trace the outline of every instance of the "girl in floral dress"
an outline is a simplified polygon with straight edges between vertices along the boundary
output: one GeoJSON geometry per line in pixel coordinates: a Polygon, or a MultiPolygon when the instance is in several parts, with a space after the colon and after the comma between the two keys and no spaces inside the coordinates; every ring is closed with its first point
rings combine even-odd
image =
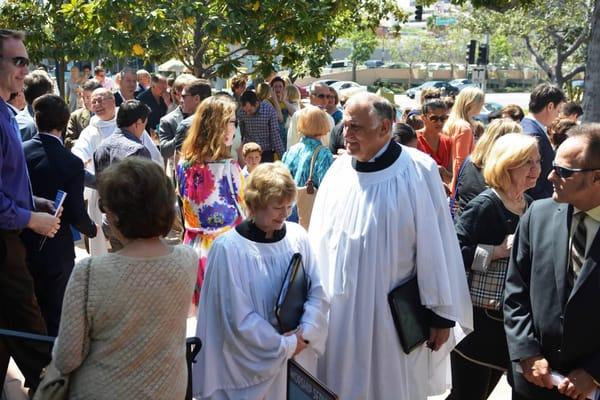
{"type": "Polygon", "coordinates": [[[193,247],[199,256],[197,283],[192,302],[197,306],[204,275],[207,255],[210,247],[215,238],[240,223],[244,219],[242,191],[244,182],[239,164],[230,158],[230,149],[237,125],[235,102],[224,96],[214,96],[204,100],[198,107],[194,115],[193,121],[181,150],[181,158],[177,167],[178,192],[182,200],[185,231],[184,243],[193,247]]]}

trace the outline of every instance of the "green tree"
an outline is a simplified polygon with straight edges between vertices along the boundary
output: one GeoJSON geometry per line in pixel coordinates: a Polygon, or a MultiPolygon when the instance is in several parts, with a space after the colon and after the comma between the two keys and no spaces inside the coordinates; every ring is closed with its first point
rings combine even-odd
{"type": "Polygon", "coordinates": [[[519,7],[501,12],[492,11],[472,13],[462,24],[472,31],[480,34],[492,32],[499,35],[521,39],[517,44],[528,50],[540,68],[544,71],[548,80],[561,86],[586,69],[584,55],[589,36],[591,25],[591,0],[534,0],[519,7]]]}
{"type": "Polygon", "coordinates": [[[344,46],[350,48],[351,52],[348,58],[352,63],[352,80],[356,82],[356,71],[358,66],[368,60],[378,44],[377,38],[372,30],[355,30],[342,40],[344,46]]]}
{"type": "MultiPolygon", "coordinates": [[[[0,26],[12,29],[21,30],[26,29],[26,44],[30,58],[35,62],[39,62],[45,58],[56,60],[58,67],[56,73],[57,82],[60,92],[64,97],[64,72],[68,61],[82,59],[93,58],[100,54],[101,50],[97,45],[96,41],[91,39],[78,29],[71,18],[63,12],[63,1],[57,0],[38,1],[34,0],[6,0],[0,7],[0,26]]],[[[90,7],[81,1],[80,8],[90,7]]]]}
{"type": "Polygon", "coordinates": [[[375,27],[383,17],[394,15],[399,18],[403,15],[392,0],[350,0],[342,2],[334,0],[323,0],[318,2],[307,0],[242,0],[234,2],[227,0],[119,0],[117,8],[113,0],[88,0],[88,8],[81,7],[81,0],[72,0],[63,8],[66,13],[77,20],[77,25],[82,31],[96,34],[99,40],[106,45],[110,53],[118,56],[135,55],[151,61],[160,61],[170,57],[177,57],[199,77],[227,76],[242,65],[245,56],[258,56],[257,70],[265,75],[277,64],[293,70],[295,75],[318,72],[319,67],[328,62],[330,49],[340,35],[351,25],[375,27]]]}

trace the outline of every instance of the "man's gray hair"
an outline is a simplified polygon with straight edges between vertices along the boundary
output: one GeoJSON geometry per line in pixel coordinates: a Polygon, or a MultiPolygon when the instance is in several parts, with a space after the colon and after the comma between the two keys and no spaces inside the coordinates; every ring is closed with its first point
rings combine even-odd
{"type": "Polygon", "coordinates": [[[373,122],[381,123],[384,119],[388,119],[390,122],[390,134],[391,132],[393,123],[395,120],[395,108],[389,101],[384,98],[372,93],[365,93],[358,93],[350,97],[346,103],[346,107],[350,104],[358,103],[367,104],[370,106],[370,116],[377,120],[373,122]]]}
{"type": "Polygon", "coordinates": [[[329,91],[329,87],[326,83],[322,82],[315,82],[311,85],[310,90],[310,94],[313,95],[316,93],[317,88],[323,88],[329,91]]]}
{"type": "Polygon", "coordinates": [[[125,75],[130,74],[131,74],[137,77],[137,75],[136,70],[130,67],[124,67],[119,73],[120,78],[123,79],[124,79],[125,75]]]}

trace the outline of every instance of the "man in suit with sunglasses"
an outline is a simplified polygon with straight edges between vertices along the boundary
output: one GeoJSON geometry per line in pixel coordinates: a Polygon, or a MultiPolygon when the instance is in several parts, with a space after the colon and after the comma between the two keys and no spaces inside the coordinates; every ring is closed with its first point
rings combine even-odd
{"type": "MultiPolygon", "coordinates": [[[[310,89],[310,104],[326,111],[327,105],[331,95],[329,86],[323,82],[314,82],[310,89]]],[[[297,124],[299,115],[296,111],[290,118],[290,123],[287,134],[287,138],[286,149],[288,149],[299,141],[300,137],[297,131],[297,124]]],[[[331,130],[335,125],[334,120],[328,112],[327,114],[329,117],[331,130]]]]}
{"type": "MultiPolygon", "coordinates": [[[[24,35],[15,31],[0,29],[0,328],[46,335],[46,326],[34,293],[34,283],[26,265],[26,250],[19,236],[22,230],[29,229],[40,235],[54,237],[60,227],[60,219],[49,213],[54,212],[53,203],[49,200],[33,197],[17,122],[5,103],[12,93],[22,90],[29,63],[27,51],[23,43],[24,35]]],[[[10,357],[14,359],[25,378],[25,386],[35,390],[39,382],[40,371],[50,362],[50,346],[45,343],[0,336],[0,388],[4,385],[5,378],[10,357]]]]}
{"type": "Polygon", "coordinates": [[[506,283],[504,307],[505,325],[510,356],[512,361],[513,400],[530,399],[583,399],[600,386],[600,320],[597,316],[600,302],[600,124],[587,124],[572,129],[567,140],[559,147],[548,179],[554,188],[552,198],[534,202],[522,218],[514,242],[506,283]],[[564,376],[553,383],[551,373],[558,373],[564,376]]]}

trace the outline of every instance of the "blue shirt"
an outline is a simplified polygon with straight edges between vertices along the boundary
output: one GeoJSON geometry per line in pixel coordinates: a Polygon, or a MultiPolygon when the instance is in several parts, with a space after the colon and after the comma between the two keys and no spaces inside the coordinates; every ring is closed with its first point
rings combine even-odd
{"type": "Polygon", "coordinates": [[[25,228],[29,221],[33,207],[33,201],[27,169],[22,147],[20,132],[16,120],[3,99],[0,99],[0,229],[7,230],[15,230],[25,228]]]}
{"type": "MultiPolygon", "coordinates": [[[[318,146],[323,144],[319,140],[309,137],[303,136],[298,143],[291,147],[284,155],[282,161],[289,169],[298,187],[305,186],[309,176],[311,160],[314,151],[318,146]]],[[[325,174],[333,162],[333,155],[327,146],[323,146],[318,153],[315,162],[312,176],[314,187],[318,188],[325,174]]]]}

